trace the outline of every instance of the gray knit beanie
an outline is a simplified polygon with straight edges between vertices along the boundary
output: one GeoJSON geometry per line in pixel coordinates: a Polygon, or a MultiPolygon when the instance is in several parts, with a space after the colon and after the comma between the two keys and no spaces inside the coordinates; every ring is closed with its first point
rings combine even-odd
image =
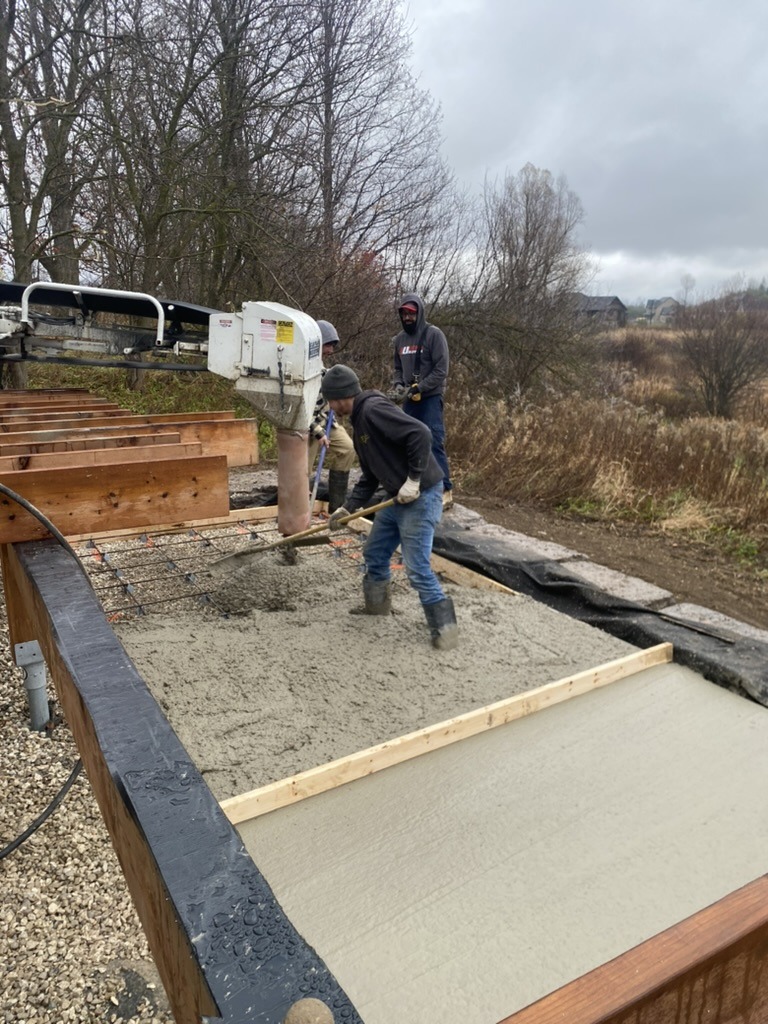
{"type": "Polygon", "coordinates": [[[351,398],[361,393],[362,389],[358,377],[352,369],[342,364],[337,364],[328,369],[322,378],[321,389],[323,397],[326,401],[336,399],[351,398]]]}

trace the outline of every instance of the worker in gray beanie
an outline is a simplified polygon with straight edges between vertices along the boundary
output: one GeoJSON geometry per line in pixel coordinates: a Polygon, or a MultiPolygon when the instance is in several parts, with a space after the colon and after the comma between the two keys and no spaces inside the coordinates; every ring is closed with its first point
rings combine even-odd
{"type": "Polygon", "coordinates": [[[362,389],[357,375],[347,366],[337,364],[325,372],[320,389],[335,415],[351,417],[354,447],[361,467],[361,475],[344,504],[331,515],[329,523],[332,530],[341,527],[339,520],[366,505],[380,487],[396,501],[394,505],[377,512],[363,552],[366,571],[363,581],[365,614],[386,615],[391,612],[391,557],[400,546],[407,578],[419,595],[435,648],[448,651],[458,644],[458,629],[453,601],[443,590],[430,562],[435,527],[442,516],[443,471],[432,453],[432,439],[429,429],[417,419],[408,415],[379,391],[362,389]]]}
{"type": "MultiPolygon", "coordinates": [[[[344,503],[349,483],[349,474],[354,464],[355,454],[352,440],[348,432],[335,417],[332,422],[330,431],[327,430],[329,409],[328,404],[321,391],[317,398],[309,431],[309,448],[308,453],[310,477],[321,445],[326,447],[325,466],[328,470],[328,510],[333,512],[344,503]]],[[[317,324],[320,330],[322,347],[322,357],[324,361],[332,356],[340,340],[334,325],[324,320],[318,320],[317,324]]],[[[323,375],[328,371],[323,369],[323,375]]]]}

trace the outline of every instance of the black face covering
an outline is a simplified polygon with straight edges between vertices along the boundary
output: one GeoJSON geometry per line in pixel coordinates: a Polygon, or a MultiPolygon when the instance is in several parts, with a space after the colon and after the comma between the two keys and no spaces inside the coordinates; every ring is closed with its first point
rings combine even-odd
{"type": "Polygon", "coordinates": [[[417,322],[408,322],[410,323],[403,322],[401,317],[401,321],[403,328],[407,334],[412,335],[416,333],[417,327],[417,322]]]}

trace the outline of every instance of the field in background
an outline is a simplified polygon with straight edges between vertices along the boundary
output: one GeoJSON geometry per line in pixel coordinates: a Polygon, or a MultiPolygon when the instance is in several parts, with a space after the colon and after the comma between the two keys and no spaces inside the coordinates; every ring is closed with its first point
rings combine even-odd
{"type": "MultiPolygon", "coordinates": [[[[727,421],[702,416],[692,393],[673,331],[630,328],[604,336],[589,390],[526,403],[488,403],[452,375],[446,408],[449,453],[457,486],[468,494],[539,504],[608,522],[619,519],[643,521],[664,530],[679,530],[731,553],[738,560],[768,575],[768,395],[764,389],[743,400],[737,418],[727,421]]],[[[83,387],[138,413],[181,412],[233,408],[238,416],[253,416],[253,408],[235,393],[230,383],[216,375],[148,371],[142,391],[129,390],[125,373],[110,369],[31,366],[30,387],[83,387]]],[[[260,432],[263,459],[275,458],[273,431],[266,423],[260,432]]]]}
{"type": "Polygon", "coordinates": [[[602,337],[598,362],[588,390],[511,407],[502,402],[489,405],[469,390],[451,391],[446,410],[449,445],[458,486],[469,493],[539,504],[608,522],[619,519],[641,521],[664,530],[679,530],[716,546],[768,576],[768,396],[763,388],[743,400],[736,418],[727,422],[702,415],[685,369],[674,331],[628,329],[602,337]]]}

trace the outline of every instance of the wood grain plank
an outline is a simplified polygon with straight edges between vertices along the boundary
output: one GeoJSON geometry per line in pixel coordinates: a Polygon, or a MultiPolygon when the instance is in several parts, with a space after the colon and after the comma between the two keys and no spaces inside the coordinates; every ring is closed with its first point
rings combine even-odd
{"type": "MultiPolygon", "coordinates": [[[[69,423],[64,427],[47,424],[42,428],[16,430],[0,433],[0,451],[8,445],[31,445],[79,438],[153,434],[173,431],[178,433],[182,443],[201,443],[205,454],[226,456],[229,466],[253,465],[259,462],[258,423],[252,419],[197,419],[204,414],[176,415],[169,417],[132,417],[97,425],[89,421],[87,426],[69,423]],[[134,424],[133,419],[142,419],[134,424]]],[[[0,431],[6,431],[3,424],[0,431]]],[[[18,447],[12,454],[18,453],[18,447]]]]}
{"type": "Polygon", "coordinates": [[[768,1019],[768,879],[765,875],[625,953],[527,1007],[503,1019],[499,1024],[703,1024],[764,1024],[768,1019]]]}
{"type": "MultiPolygon", "coordinates": [[[[114,426],[118,418],[120,427],[139,425],[160,425],[215,421],[223,421],[234,420],[234,413],[230,410],[222,410],[193,413],[176,413],[144,415],[125,413],[118,416],[87,416],[88,427],[114,426]]],[[[83,417],[55,418],[45,421],[45,430],[60,430],[75,429],[81,426],[83,417]]],[[[19,425],[0,423],[0,432],[11,433],[19,425]]]]}
{"type": "Polygon", "coordinates": [[[39,454],[50,452],[63,452],[94,449],[143,447],[181,443],[180,433],[170,431],[156,434],[156,429],[166,431],[163,427],[154,429],[148,433],[113,434],[108,436],[100,436],[98,431],[92,436],[88,434],[84,435],[79,431],[73,431],[70,438],[54,441],[41,441],[18,444],[0,444],[0,457],[39,454]]]}
{"type": "MultiPolygon", "coordinates": [[[[66,469],[42,469],[0,474],[0,482],[20,494],[52,521],[63,534],[79,534],[111,528],[150,526],[154,523],[227,514],[229,507],[228,482],[226,459],[220,455],[152,463],[121,464],[118,470],[109,465],[66,469]]],[[[13,543],[45,537],[48,531],[38,520],[7,496],[0,497],[0,543],[13,543]]]]}
{"type": "Polygon", "coordinates": [[[65,469],[104,465],[110,465],[116,472],[120,472],[120,467],[127,463],[158,461],[196,457],[202,456],[202,447],[199,443],[178,444],[152,445],[151,450],[147,450],[150,446],[116,448],[116,447],[86,449],[67,452],[60,452],[6,456],[0,456],[0,474],[11,472],[27,472],[39,469],[65,469]]]}

